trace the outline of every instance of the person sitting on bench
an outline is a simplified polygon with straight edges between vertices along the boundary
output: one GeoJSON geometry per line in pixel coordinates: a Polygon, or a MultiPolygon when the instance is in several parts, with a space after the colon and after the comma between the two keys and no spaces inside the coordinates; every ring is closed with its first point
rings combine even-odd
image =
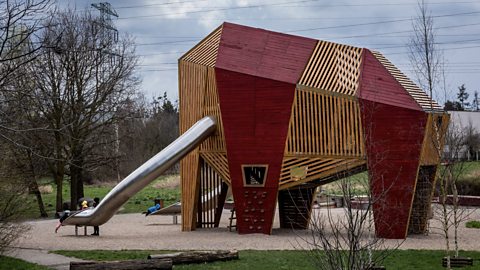
{"type": "Polygon", "coordinates": [[[153,206],[148,208],[146,212],[146,216],[147,216],[152,213],[159,210],[161,207],[160,202],[158,201],[155,202],[157,203],[153,206]]]}

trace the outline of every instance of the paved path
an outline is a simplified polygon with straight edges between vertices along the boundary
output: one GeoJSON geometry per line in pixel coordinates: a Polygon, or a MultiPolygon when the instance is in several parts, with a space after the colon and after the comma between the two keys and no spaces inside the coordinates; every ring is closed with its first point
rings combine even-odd
{"type": "Polygon", "coordinates": [[[70,262],[73,261],[77,262],[82,260],[51,253],[47,250],[39,249],[21,248],[17,248],[8,252],[7,255],[13,257],[29,262],[34,263],[41,265],[46,266],[52,269],[63,270],[69,270],[70,262]]]}

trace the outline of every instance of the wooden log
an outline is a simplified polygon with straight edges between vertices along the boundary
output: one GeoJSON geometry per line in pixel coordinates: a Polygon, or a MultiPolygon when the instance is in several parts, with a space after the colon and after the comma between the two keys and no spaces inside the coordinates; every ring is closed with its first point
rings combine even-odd
{"type": "Polygon", "coordinates": [[[143,269],[150,270],[171,270],[173,266],[171,259],[146,260],[142,259],[142,260],[113,261],[105,262],[70,262],[70,270],[105,270],[109,269],[124,270],[139,270],[143,269]]]}
{"type": "Polygon", "coordinates": [[[171,259],[174,265],[180,264],[203,263],[217,261],[225,261],[237,259],[239,258],[238,253],[239,252],[235,250],[223,251],[193,251],[173,253],[165,254],[161,254],[149,255],[148,259],[156,260],[171,259]]]}

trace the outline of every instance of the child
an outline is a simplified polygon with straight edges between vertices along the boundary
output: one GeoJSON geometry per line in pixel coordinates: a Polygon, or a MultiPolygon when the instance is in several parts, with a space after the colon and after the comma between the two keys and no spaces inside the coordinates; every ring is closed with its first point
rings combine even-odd
{"type": "MultiPolygon", "coordinates": [[[[94,226],[94,233],[90,235],[99,236],[99,226],[94,226]]],[[[95,196],[94,201],[93,207],[95,207],[99,204],[99,200],[100,200],[97,196],[96,198],[95,196]]]]}
{"type": "Polygon", "coordinates": [[[147,216],[152,213],[160,209],[161,207],[160,203],[157,203],[157,204],[153,206],[148,208],[146,213],[146,217],[147,216]]]}
{"type": "Polygon", "coordinates": [[[62,222],[70,215],[70,211],[69,210],[65,210],[63,213],[63,214],[60,218],[58,223],[55,229],[55,233],[57,233],[58,229],[62,226],[62,222]]]}

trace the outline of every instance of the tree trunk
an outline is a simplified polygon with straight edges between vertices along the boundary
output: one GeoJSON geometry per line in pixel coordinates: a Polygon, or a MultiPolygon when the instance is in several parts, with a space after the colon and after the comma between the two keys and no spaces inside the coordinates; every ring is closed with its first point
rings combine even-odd
{"type": "Polygon", "coordinates": [[[70,166],[71,186],[71,191],[70,189],[71,196],[71,200],[77,204],[78,200],[84,196],[83,177],[83,170],[84,162],[83,153],[83,148],[81,145],[77,145],[75,150],[73,151],[72,162],[70,166]]]}
{"type": "Polygon", "coordinates": [[[59,165],[57,163],[57,167],[55,172],[54,173],[54,178],[56,185],[57,189],[56,194],[56,212],[61,212],[64,210],[63,207],[63,176],[64,176],[63,172],[63,165],[59,165]],[[61,170],[59,166],[62,166],[62,167],[61,170]]]}
{"type": "Polygon", "coordinates": [[[70,270],[102,270],[106,269],[127,270],[144,270],[142,269],[151,270],[156,269],[154,270],[172,269],[172,261],[173,260],[168,259],[157,260],[133,260],[123,261],[101,262],[70,262],[70,270]]]}
{"type": "Polygon", "coordinates": [[[48,217],[48,214],[45,209],[41,193],[39,189],[36,177],[35,177],[29,180],[29,188],[31,193],[35,194],[37,201],[41,217],[48,217]]]}
{"type": "Polygon", "coordinates": [[[39,208],[41,218],[42,217],[48,217],[48,214],[45,209],[41,193],[39,189],[34,165],[31,154],[29,151],[28,156],[31,174],[31,178],[29,180],[29,188],[31,193],[35,194],[39,208]]]}
{"type": "Polygon", "coordinates": [[[199,263],[203,263],[217,261],[224,261],[238,259],[238,251],[234,250],[225,251],[219,250],[221,251],[200,251],[182,252],[167,254],[149,255],[148,259],[156,260],[161,259],[171,259],[174,265],[181,264],[199,263]]]}
{"type": "Polygon", "coordinates": [[[70,165],[70,190],[71,206],[71,210],[76,210],[78,205],[78,201],[80,198],[78,195],[77,191],[78,189],[78,174],[76,171],[78,168],[74,165],[70,165]]]}

